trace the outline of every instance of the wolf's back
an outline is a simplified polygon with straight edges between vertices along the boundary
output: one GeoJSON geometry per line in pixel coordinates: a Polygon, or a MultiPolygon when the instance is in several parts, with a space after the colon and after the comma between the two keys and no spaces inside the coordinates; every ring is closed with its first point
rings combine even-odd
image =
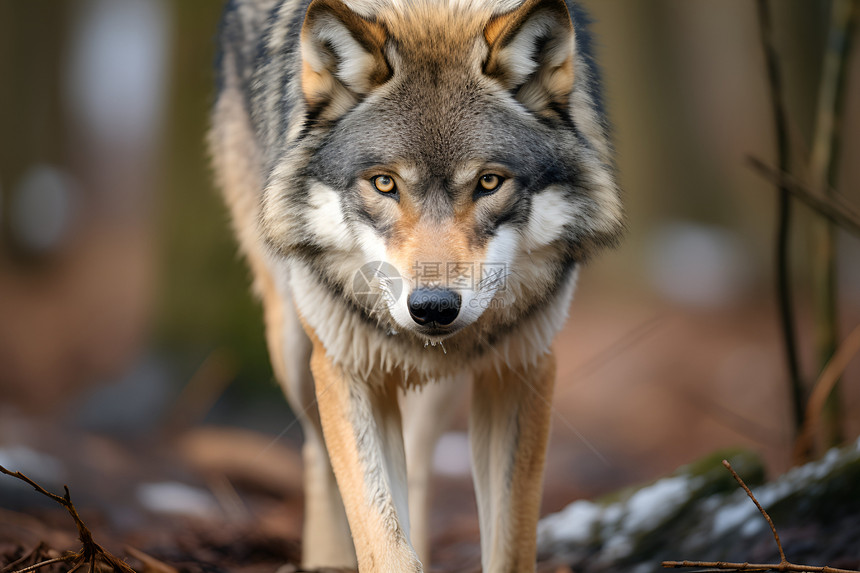
{"type": "MultiPolygon", "coordinates": [[[[229,0],[224,8],[219,30],[216,62],[217,94],[212,110],[209,144],[215,176],[231,214],[233,227],[239,240],[240,248],[253,268],[260,267],[263,250],[256,229],[264,181],[261,157],[262,146],[252,122],[251,88],[254,75],[264,44],[264,40],[278,7],[286,0],[229,0]]],[[[257,283],[255,289],[259,291],[262,287],[257,283]]]]}
{"type": "Polygon", "coordinates": [[[247,93],[256,58],[261,48],[262,39],[275,7],[283,2],[283,0],[229,0],[225,6],[221,20],[218,41],[218,56],[216,64],[219,91],[224,88],[225,83],[235,78],[239,80],[243,92],[247,93]]]}

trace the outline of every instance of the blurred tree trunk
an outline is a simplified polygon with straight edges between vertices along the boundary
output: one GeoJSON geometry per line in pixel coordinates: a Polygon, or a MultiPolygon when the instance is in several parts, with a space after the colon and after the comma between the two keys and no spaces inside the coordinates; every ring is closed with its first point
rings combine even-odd
{"type": "Polygon", "coordinates": [[[66,35],[69,3],[50,0],[0,0],[0,194],[0,266],[4,265],[3,259],[14,254],[19,255],[9,236],[9,220],[10,196],[15,185],[34,162],[47,163],[57,165],[65,162],[65,142],[66,120],[62,108],[60,84],[63,48],[67,41],[66,35]]]}
{"type": "MultiPolygon", "coordinates": [[[[813,140],[810,164],[814,188],[825,195],[831,195],[837,184],[840,161],[843,111],[846,98],[846,79],[858,9],[856,0],[835,0],[832,5],[830,27],[819,92],[815,134],[813,140]]],[[[839,343],[837,252],[837,230],[831,222],[819,220],[815,229],[818,235],[817,248],[812,259],[817,316],[816,325],[816,337],[819,371],[830,361],[839,343]]],[[[837,381],[824,407],[820,440],[824,448],[839,445],[843,440],[840,386],[837,381]]]]}

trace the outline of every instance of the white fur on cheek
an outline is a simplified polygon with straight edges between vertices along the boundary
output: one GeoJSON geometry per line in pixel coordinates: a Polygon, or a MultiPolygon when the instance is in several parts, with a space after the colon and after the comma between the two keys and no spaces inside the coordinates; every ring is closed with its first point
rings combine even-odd
{"type": "Polygon", "coordinates": [[[390,262],[387,257],[387,250],[383,239],[370,227],[362,224],[357,231],[357,239],[366,263],[375,265],[380,262],[387,263],[378,269],[381,273],[388,269],[394,269],[397,275],[380,277],[381,281],[380,287],[385,291],[389,314],[401,328],[408,328],[414,325],[408,310],[407,301],[409,286],[404,278],[403,272],[390,262]]]}
{"type": "Polygon", "coordinates": [[[488,307],[500,288],[504,285],[507,280],[510,269],[516,255],[519,241],[519,235],[514,229],[502,226],[490,241],[486,253],[486,257],[481,266],[481,276],[474,290],[470,289],[461,291],[462,300],[460,313],[453,325],[457,327],[464,326],[475,322],[488,307]]]}
{"type": "MultiPolygon", "coordinates": [[[[512,228],[503,226],[498,229],[496,234],[489,242],[486,254],[485,264],[492,265],[501,265],[510,266],[516,254],[519,241],[519,234],[512,228]]],[[[508,271],[511,269],[507,268],[504,270],[508,271]]]]}
{"type": "Polygon", "coordinates": [[[389,305],[389,311],[392,317],[399,326],[404,329],[415,328],[415,323],[409,312],[407,304],[407,293],[404,292],[398,300],[394,301],[394,303],[389,305]]]}
{"type": "Polygon", "coordinates": [[[523,233],[523,249],[528,252],[550,244],[561,237],[564,233],[564,225],[574,219],[575,208],[564,196],[558,188],[550,187],[533,197],[528,225],[523,233]]]}
{"type": "Polygon", "coordinates": [[[357,237],[358,244],[365,258],[366,263],[370,263],[382,261],[387,261],[387,253],[386,246],[382,238],[369,226],[365,224],[360,224],[355,232],[357,237]]]}
{"type": "Polygon", "coordinates": [[[320,183],[315,183],[309,187],[308,207],[306,220],[312,233],[321,245],[339,250],[350,250],[356,246],[348,229],[338,194],[332,189],[320,183]]]}

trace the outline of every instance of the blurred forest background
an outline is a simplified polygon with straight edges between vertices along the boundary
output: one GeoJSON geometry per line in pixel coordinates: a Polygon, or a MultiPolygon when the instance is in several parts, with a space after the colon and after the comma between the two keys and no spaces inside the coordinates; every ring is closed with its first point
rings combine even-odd
{"type": "MultiPolygon", "coordinates": [[[[215,0],[0,0],[0,462],[60,482],[51,463],[69,463],[64,480],[86,490],[73,476],[118,476],[118,460],[149,460],[155,448],[204,425],[249,429],[264,447],[274,438],[285,451],[294,451],[301,438],[267,364],[260,308],[248,291],[249,277],[230,233],[226,211],[214,186],[204,142],[214,86],[215,37],[222,3],[215,0]]],[[[569,323],[555,345],[561,358],[544,510],[555,511],[571,500],[656,477],[719,447],[744,447],[762,453],[773,475],[791,466],[794,429],[774,284],[775,186],[748,167],[747,155],[777,165],[773,120],[754,2],[750,0],[583,0],[592,15],[630,224],[623,247],[600,256],[583,274],[569,323]]],[[[812,186],[810,160],[831,1],[783,0],[771,4],[789,122],[792,174],[812,186]]],[[[815,270],[820,262],[821,219],[795,202],[791,235],[792,284],[802,378],[809,388],[821,372],[815,270]]],[[[860,57],[848,59],[838,169],[831,186],[860,211],[860,57]]],[[[860,239],[841,230],[836,233],[839,340],[860,324],[860,239]]],[[[436,452],[439,477],[469,488],[462,415],[436,452]]],[[[860,435],[860,363],[853,361],[839,384],[841,415],[836,441],[860,435]]],[[[23,506],[20,490],[4,496],[0,482],[0,506],[23,506]]],[[[82,494],[93,503],[104,502],[118,485],[82,494]]],[[[133,513],[114,514],[112,520],[131,526],[133,513]]],[[[155,461],[142,473],[158,481],[155,461]]]]}

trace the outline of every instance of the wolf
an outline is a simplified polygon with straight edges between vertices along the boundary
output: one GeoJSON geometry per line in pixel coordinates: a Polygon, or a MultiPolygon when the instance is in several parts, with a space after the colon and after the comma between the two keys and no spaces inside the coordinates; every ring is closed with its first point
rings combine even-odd
{"type": "Polygon", "coordinates": [[[419,572],[428,565],[427,489],[433,449],[461,389],[471,388],[469,431],[484,572],[534,571],[536,534],[555,372],[551,341],[565,322],[580,267],[601,248],[616,244],[625,224],[612,147],[585,16],[577,4],[563,0],[231,0],[225,8],[219,37],[218,84],[209,140],[215,175],[229,207],[234,231],[263,305],[268,347],[275,374],[303,427],[306,496],[303,567],[357,567],[360,572],[419,572]]]}

